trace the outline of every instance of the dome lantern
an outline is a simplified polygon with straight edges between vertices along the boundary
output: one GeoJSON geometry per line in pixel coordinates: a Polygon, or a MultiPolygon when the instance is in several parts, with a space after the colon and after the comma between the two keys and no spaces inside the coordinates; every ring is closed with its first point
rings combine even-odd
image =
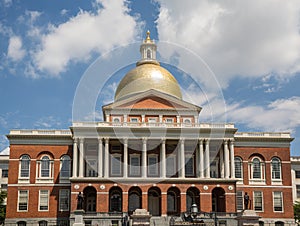
{"type": "Polygon", "coordinates": [[[156,59],[156,55],[157,47],[153,39],[152,41],[150,37],[150,32],[148,29],[146,38],[143,42],[140,47],[141,59],[141,60],[137,62],[137,66],[146,63],[150,63],[154,64],[159,65],[159,63],[156,59]]]}

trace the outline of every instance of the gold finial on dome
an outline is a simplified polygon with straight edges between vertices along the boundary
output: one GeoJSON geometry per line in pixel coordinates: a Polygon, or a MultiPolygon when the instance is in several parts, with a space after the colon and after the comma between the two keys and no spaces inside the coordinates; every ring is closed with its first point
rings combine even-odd
{"type": "Polygon", "coordinates": [[[151,42],[150,33],[149,29],[146,33],[147,35],[145,41],[146,42],[151,42]]]}

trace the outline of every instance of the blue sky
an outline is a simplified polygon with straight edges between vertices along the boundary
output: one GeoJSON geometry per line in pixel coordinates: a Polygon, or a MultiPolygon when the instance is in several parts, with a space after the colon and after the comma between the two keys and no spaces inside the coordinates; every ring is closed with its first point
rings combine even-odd
{"type": "MultiPolygon", "coordinates": [[[[300,80],[300,5],[298,0],[285,2],[280,0],[228,1],[189,0],[185,1],[148,0],[142,1],[103,0],[49,1],[27,0],[0,0],[0,119],[0,151],[9,145],[5,135],[12,129],[63,129],[71,126],[73,102],[78,85],[89,67],[102,56],[117,54],[119,49],[135,51],[131,44],[140,44],[147,30],[151,30],[151,37],[157,41],[159,48],[159,58],[178,80],[186,99],[204,108],[200,116],[200,121],[221,121],[234,122],[239,131],[290,131],[295,139],[292,145],[292,155],[300,155],[300,92],[299,88],[300,80]]],[[[128,52],[126,63],[104,84],[94,114],[101,120],[101,104],[113,101],[113,93],[121,77],[132,67],[138,53],[137,47],[136,53],[128,52]]],[[[107,58],[106,67],[112,66],[107,58]]]]}

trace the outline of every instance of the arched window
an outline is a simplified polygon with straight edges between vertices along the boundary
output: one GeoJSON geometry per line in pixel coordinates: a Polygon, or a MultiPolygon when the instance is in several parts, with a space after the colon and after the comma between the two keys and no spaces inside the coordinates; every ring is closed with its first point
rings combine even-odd
{"type": "Polygon", "coordinates": [[[114,187],[110,189],[109,194],[109,211],[112,212],[122,212],[122,192],[121,188],[117,187],[114,187]]]}
{"type": "Polygon", "coordinates": [[[250,182],[257,183],[264,183],[265,181],[265,166],[264,161],[260,158],[256,156],[252,158],[252,160],[249,165],[250,175],[250,182]]]}
{"type": "Polygon", "coordinates": [[[235,178],[243,178],[243,172],[242,165],[243,163],[241,158],[240,157],[236,157],[234,158],[235,166],[235,178]]]}
{"type": "Polygon", "coordinates": [[[39,226],[47,226],[47,224],[48,226],[47,221],[43,220],[41,221],[39,221],[39,226]]]}
{"type": "Polygon", "coordinates": [[[199,211],[200,209],[200,194],[199,190],[195,187],[191,187],[187,190],[186,195],[186,209],[189,213],[191,210],[191,208],[193,204],[196,204],[198,208],[199,211]]]}
{"type": "Polygon", "coordinates": [[[175,215],[180,214],[180,190],[178,188],[174,187],[168,189],[167,194],[167,214],[170,215],[175,215]]]}
{"type": "Polygon", "coordinates": [[[41,160],[41,177],[49,177],[50,175],[50,160],[48,156],[43,156],[41,160]]]}
{"type": "Polygon", "coordinates": [[[278,222],[275,222],[275,226],[284,226],[284,223],[280,221],[276,221],[278,222]]]}
{"type": "Polygon", "coordinates": [[[62,178],[68,178],[70,177],[71,167],[71,161],[69,156],[67,155],[65,155],[61,157],[61,161],[60,176],[62,178]]]}
{"type": "Polygon", "coordinates": [[[151,51],[149,48],[147,51],[147,58],[150,59],[152,58],[151,54],[152,56],[151,51]]]}
{"type": "Polygon", "coordinates": [[[20,170],[19,174],[21,178],[29,178],[30,172],[30,157],[27,155],[23,155],[22,157],[21,155],[20,162],[20,170]]]}
{"type": "Polygon", "coordinates": [[[281,178],[281,162],[279,158],[275,157],[273,159],[272,157],[271,165],[272,175],[272,179],[276,180],[280,180],[281,178]]]}

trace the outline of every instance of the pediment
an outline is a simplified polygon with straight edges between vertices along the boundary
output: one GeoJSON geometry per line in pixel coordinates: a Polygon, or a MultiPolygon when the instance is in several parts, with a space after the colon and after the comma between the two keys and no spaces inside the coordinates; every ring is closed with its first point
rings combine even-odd
{"type": "Polygon", "coordinates": [[[138,94],[132,96],[128,98],[118,101],[112,103],[105,106],[103,106],[103,110],[124,109],[143,109],[147,110],[149,109],[172,110],[189,110],[201,112],[201,108],[200,107],[182,100],[164,93],[160,92],[156,90],[148,90],[148,91],[138,94]]]}

